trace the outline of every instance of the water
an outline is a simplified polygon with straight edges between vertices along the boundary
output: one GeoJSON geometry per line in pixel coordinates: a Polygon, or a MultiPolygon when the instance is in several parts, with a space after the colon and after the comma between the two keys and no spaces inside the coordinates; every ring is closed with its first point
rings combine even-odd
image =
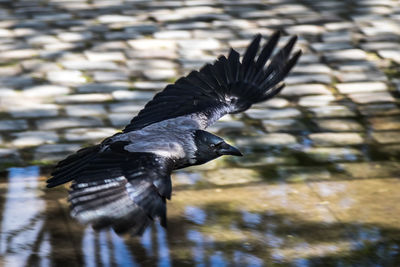
{"type": "MultiPolygon", "coordinates": [[[[145,231],[142,237],[119,236],[109,230],[96,232],[90,227],[82,226],[69,217],[66,199],[67,189],[62,187],[50,190],[45,188],[44,177],[37,166],[22,168],[10,168],[7,179],[1,179],[1,211],[0,262],[5,266],[286,266],[400,266],[400,246],[399,209],[393,204],[399,198],[397,193],[400,188],[399,179],[382,179],[297,183],[271,183],[264,181],[256,184],[197,187],[191,183],[176,184],[172,201],[168,203],[168,229],[164,229],[157,223],[145,231]]],[[[178,175],[181,179],[186,174],[191,177],[191,173],[182,172],[178,175]]],[[[196,170],[198,175],[205,176],[206,171],[196,170]]]]}

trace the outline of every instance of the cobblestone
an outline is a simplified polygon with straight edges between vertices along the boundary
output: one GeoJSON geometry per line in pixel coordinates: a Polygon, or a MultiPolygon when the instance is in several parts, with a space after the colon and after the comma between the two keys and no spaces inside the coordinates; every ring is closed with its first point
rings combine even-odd
{"type": "Polygon", "coordinates": [[[65,61],[62,61],[61,64],[66,68],[72,70],[116,70],[118,69],[118,65],[113,62],[109,61],[100,61],[78,60],[69,60],[65,61]]]}
{"type": "Polygon", "coordinates": [[[367,92],[382,91],[386,91],[387,87],[385,83],[381,82],[364,82],[362,83],[341,83],[336,85],[339,91],[340,92],[344,94],[355,93],[367,92]]]}
{"type": "Polygon", "coordinates": [[[24,88],[22,92],[23,96],[34,97],[48,97],[67,94],[71,92],[71,89],[67,87],[54,85],[40,85],[38,86],[33,86],[28,88],[24,88]]]}
{"type": "Polygon", "coordinates": [[[338,164],[338,167],[350,175],[355,178],[371,178],[380,177],[378,178],[387,177],[393,177],[397,175],[400,165],[398,162],[365,162],[361,163],[342,163],[338,164]]]}
{"type": "Polygon", "coordinates": [[[316,146],[338,146],[355,145],[359,145],[363,143],[364,143],[364,139],[362,137],[359,133],[314,133],[309,135],[309,138],[313,141],[316,146]]]}
{"type": "Polygon", "coordinates": [[[11,114],[12,117],[17,118],[31,118],[52,117],[57,116],[59,113],[59,106],[54,104],[35,104],[29,103],[26,105],[21,105],[23,106],[18,105],[7,107],[7,112],[11,114]]]}
{"type": "Polygon", "coordinates": [[[363,50],[357,49],[345,49],[347,50],[342,50],[333,52],[325,53],[324,57],[327,61],[332,62],[342,61],[361,60],[365,60],[367,59],[367,55],[363,50]]]}
{"type": "Polygon", "coordinates": [[[36,146],[48,143],[54,143],[58,142],[59,138],[57,134],[55,132],[49,131],[25,131],[27,132],[23,132],[12,134],[15,138],[12,142],[13,145],[17,147],[23,147],[36,146]]]}
{"type": "Polygon", "coordinates": [[[125,90],[129,89],[132,85],[128,82],[124,81],[119,81],[115,82],[109,82],[103,83],[105,82],[99,83],[93,83],[87,84],[80,86],[77,87],[77,91],[80,93],[107,93],[119,90],[125,90]]]}
{"type": "Polygon", "coordinates": [[[348,120],[350,119],[344,120],[345,119],[340,120],[334,119],[328,119],[330,120],[324,119],[322,120],[318,119],[320,120],[315,120],[315,122],[320,130],[325,131],[341,132],[342,131],[360,131],[364,130],[363,126],[359,123],[354,120],[348,120]]]}
{"type": "Polygon", "coordinates": [[[296,138],[292,135],[285,133],[272,133],[261,136],[252,137],[244,138],[244,137],[236,139],[236,144],[241,147],[246,147],[246,146],[263,148],[262,147],[266,148],[272,146],[282,146],[293,145],[297,143],[297,142],[296,138]]]}
{"type": "MultiPolygon", "coordinates": [[[[79,143],[93,143],[125,125],[143,108],[144,104],[169,83],[189,72],[215,60],[218,55],[227,54],[230,45],[242,53],[256,32],[268,36],[278,29],[282,32],[281,47],[290,34],[298,34],[299,40],[296,46],[303,51],[302,57],[285,81],[287,86],[278,96],[268,102],[256,104],[243,115],[233,115],[216,124],[210,129],[220,134],[231,136],[246,148],[261,148],[266,151],[271,146],[296,147],[312,160],[327,164],[332,162],[361,161],[367,159],[370,144],[388,159],[399,159],[400,149],[396,149],[400,132],[398,118],[400,114],[396,63],[400,63],[398,37],[400,30],[397,12],[400,6],[396,1],[362,1],[349,5],[343,1],[269,1],[221,1],[217,3],[209,0],[193,1],[76,1],[22,2],[18,0],[4,6],[4,12],[0,12],[0,127],[3,146],[30,147],[43,147],[34,153],[33,158],[52,159],[52,146],[64,141],[79,143]],[[364,150],[349,146],[364,145],[364,150]]],[[[267,155],[256,164],[287,164],[298,165],[302,162],[290,159],[285,155],[267,155]]],[[[66,153],[54,152],[53,160],[66,153]]],[[[21,159],[17,149],[16,159],[21,159]]]]}
{"type": "Polygon", "coordinates": [[[263,110],[251,109],[247,111],[246,110],[246,115],[253,119],[274,119],[287,118],[298,117],[302,114],[299,110],[292,108],[287,108],[285,109],[261,109],[263,110]]]}
{"type": "Polygon", "coordinates": [[[81,128],[77,129],[74,129],[66,130],[64,136],[67,141],[88,141],[97,142],[102,140],[103,139],[116,133],[116,129],[112,128],[81,128]]]}
{"type": "Polygon", "coordinates": [[[316,96],[307,96],[303,97],[300,99],[298,104],[301,106],[306,107],[325,106],[326,106],[331,102],[335,100],[335,97],[331,95],[318,95],[316,96]]]}
{"type": "Polygon", "coordinates": [[[97,71],[93,73],[93,79],[97,82],[105,82],[120,81],[124,81],[129,79],[129,75],[127,73],[119,71],[114,72],[102,71],[97,71]]]}
{"type": "Polygon", "coordinates": [[[326,86],[322,84],[302,84],[300,85],[294,85],[288,86],[282,91],[282,95],[313,95],[332,94],[326,86]]]}
{"type": "Polygon", "coordinates": [[[0,148],[0,161],[2,164],[7,163],[17,163],[21,162],[20,154],[19,153],[17,149],[11,148],[0,148]]]}
{"type": "Polygon", "coordinates": [[[143,73],[144,77],[150,80],[157,80],[155,81],[165,80],[173,78],[176,78],[177,74],[177,72],[173,69],[147,69],[143,71],[143,73]]]}
{"type": "Polygon", "coordinates": [[[375,93],[371,93],[349,94],[349,96],[355,103],[362,104],[378,103],[387,102],[396,102],[396,101],[390,93],[386,92],[379,92],[375,93]]]}
{"type": "Polygon", "coordinates": [[[263,119],[262,124],[267,131],[270,132],[296,132],[305,131],[306,129],[305,125],[298,121],[294,119],[285,119],[281,120],[277,119],[272,119],[274,120],[264,120],[263,119]]]}
{"type": "Polygon", "coordinates": [[[314,147],[316,148],[311,148],[306,150],[307,155],[313,159],[314,160],[320,162],[339,162],[356,161],[362,159],[362,153],[360,150],[352,148],[339,148],[333,147],[335,148],[327,147],[314,147]]]}
{"type": "Polygon", "coordinates": [[[28,125],[26,121],[27,120],[23,120],[19,119],[20,120],[0,120],[0,131],[15,131],[24,130],[28,129],[28,125]]]}
{"type": "Polygon", "coordinates": [[[400,114],[400,109],[394,104],[374,104],[370,105],[360,106],[359,109],[362,115],[366,116],[383,115],[396,115],[400,114]]]}
{"type": "Polygon", "coordinates": [[[131,120],[137,113],[128,114],[126,113],[115,113],[107,115],[112,126],[115,127],[122,128],[130,122],[131,120]]]}
{"type": "Polygon", "coordinates": [[[62,159],[69,154],[70,154],[77,151],[81,146],[80,144],[45,144],[36,148],[34,154],[34,158],[35,160],[44,161],[57,161],[62,159]]]}
{"type": "Polygon", "coordinates": [[[103,105],[97,104],[85,104],[83,105],[68,105],[64,107],[66,112],[68,116],[76,116],[80,117],[95,116],[102,115],[106,114],[106,111],[103,105]]]}
{"type": "Polygon", "coordinates": [[[290,182],[300,182],[318,180],[327,180],[331,178],[331,176],[330,172],[323,168],[314,167],[312,168],[308,167],[288,166],[279,166],[277,171],[278,171],[279,176],[290,182]]]}
{"type": "Polygon", "coordinates": [[[139,112],[142,108],[143,110],[143,104],[145,104],[146,103],[141,103],[137,104],[130,102],[123,102],[119,103],[110,104],[109,107],[112,113],[118,113],[133,114],[139,112]]]}
{"type": "Polygon", "coordinates": [[[398,116],[394,117],[373,117],[369,118],[369,121],[374,129],[377,130],[400,130],[400,117],[398,116]]]}
{"type": "Polygon", "coordinates": [[[121,52],[98,52],[86,51],[85,54],[89,61],[101,62],[108,61],[125,61],[126,59],[123,53],[121,52]]]}
{"type": "Polygon", "coordinates": [[[167,84],[168,86],[168,83],[164,82],[156,82],[143,81],[139,82],[134,82],[133,85],[134,89],[143,90],[160,90],[166,87],[167,84]]]}
{"type": "Polygon", "coordinates": [[[112,95],[114,98],[115,99],[120,101],[137,100],[150,100],[154,95],[154,93],[149,92],[133,91],[123,90],[113,91],[112,95]]]}
{"type": "Polygon", "coordinates": [[[387,144],[396,143],[400,143],[400,136],[399,132],[395,131],[387,131],[383,132],[376,132],[372,133],[372,136],[374,140],[380,144],[387,144]]]}
{"type": "Polygon", "coordinates": [[[75,70],[61,70],[59,71],[51,71],[47,73],[47,79],[51,82],[55,83],[68,84],[81,84],[86,82],[87,81],[85,77],[84,78],[82,72],[75,70]]]}
{"type": "Polygon", "coordinates": [[[102,122],[100,119],[94,118],[59,118],[55,119],[45,119],[37,120],[36,123],[38,129],[43,130],[51,130],[67,128],[76,127],[100,126],[102,126],[102,122]]]}
{"type": "Polygon", "coordinates": [[[112,100],[112,96],[109,94],[74,94],[76,95],[72,95],[62,96],[56,97],[56,103],[77,103],[96,102],[104,102],[112,100]]]}
{"type": "Polygon", "coordinates": [[[314,114],[312,115],[318,118],[335,117],[353,117],[357,115],[347,107],[345,106],[323,106],[319,107],[309,108],[309,110],[314,114]]]}

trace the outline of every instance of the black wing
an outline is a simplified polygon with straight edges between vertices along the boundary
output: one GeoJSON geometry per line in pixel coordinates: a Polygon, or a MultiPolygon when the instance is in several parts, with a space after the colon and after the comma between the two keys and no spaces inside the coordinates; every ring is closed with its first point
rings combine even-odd
{"type": "MultiPolygon", "coordinates": [[[[124,144],[112,144],[111,149],[99,153],[88,162],[79,171],[69,170],[68,180],[73,180],[69,194],[69,201],[71,205],[71,215],[76,218],[82,223],[91,224],[96,229],[111,227],[118,233],[130,232],[134,235],[141,235],[147,226],[157,217],[160,221],[162,226],[166,226],[166,199],[170,199],[172,188],[170,174],[173,167],[173,161],[150,153],[130,153],[120,149],[124,144]]],[[[53,187],[66,181],[62,174],[69,168],[60,166],[64,172],[57,172],[48,182],[48,187],[53,187]]]]}
{"type": "Polygon", "coordinates": [[[154,97],[125,128],[124,132],[134,131],[158,122],[182,116],[189,115],[196,121],[200,128],[205,128],[213,123],[225,114],[241,112],[249,108],[252,104],[264,101],[279,93],[283,86],[282,81],[295,64],[301,54],[300,50],[290,58],[290,54],[298,37],[292,37],[285,46],[274,55],[265,69],[265,66],[278,42],[281,33],[275,32],[261,51],[256,61],[255,59],[262,35],[257,35],[248,47],[240,63],[240,54],[231,48],[228,58],[221,55],[214,64],[207,64],[198,71],[193,71],[187,76],[179,79],[175,83],[168,86],[154,97]]]}

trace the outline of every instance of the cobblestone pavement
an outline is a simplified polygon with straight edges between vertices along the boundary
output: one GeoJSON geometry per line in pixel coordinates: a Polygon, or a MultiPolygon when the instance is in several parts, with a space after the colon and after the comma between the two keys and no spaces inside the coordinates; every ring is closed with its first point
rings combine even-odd
{"type": "MultiPolygon", "coordinates": [[[[94,1],[6,1],[1,2],[0,57],[0,156],[2,163],[46,162],[60,159],[84,144],[94,143],[111,134],[128,122],[156,92],[178,77],[215,59],[217,55],[226,54],[230,46],[242,51],[256,32],[269,36],[275,29],[301,36],[298,45],[305,53],[287,81],[288,86],[278,98],[249,110],[246,114],[228,118],[216,126],[215,130],[233,129],[247,136],[236,141],[241,145],[255,142],[259,146],[278,145],[285,148],[294,148],[306,157],[319,162],[342,162],[388,160],[398,155],[400,150],[400,120],[398,104],[398,64],[400,60],[400,1],[349,1],[94,1]]],[[[290,160],[286,157],[279,160],[290,160]]]]}
{"type": "MultiPolygon", "coordinates": [[[[284,36],[299,35],[298,47],[304,51],[299,63],[286,80],[287,86],[280,95],[269,102],[257,105],[243,114],[226,117],[211,128],[218,134],[227,136],[248,156],[238,159],[224,159],[184,172],[179,172],[174,176],[175,188],[182,191],[175,204],[178,211],[181,202],[185,204],[185,191],[197,186],[211,190],[207,196],[219,188],[229,188],[231,194],[237,194],[235,184],[250,186],[264,182],[289,182],[291,194],[304,193],[318,206],[327,206],[328,222],[335,221],[336,225],[328,229],[332,235],[347,222],[369,222],[366,240],[377,240],[376,228],[397,239],[385,248],[399,248],[399,229],[385,230],[370,225],[385,224],[398,225],[399,218],[394,211],[397,204],[394,188],[399,188],[400,152],[400,0],[321,0],[194,0],[190,1],[92,0],[50,0],[44,1],[0,0],[0,170],[10,166],[51,164],[84,145],[95,143],[121,129],[153,95],[167,84],[223,54],[227,54],[230,46],[242,52],[256,32],[268,36],[277,29],[283,30],[284,36]],[[349,189],[353,194],[351,200],[339,197],[344,191],[328,191],[329,186],[349,189]],[[340,212],[345,203],[360,203],[350,213],[340,212]],[[369,205],[369,213],[362,208],[363,203],[369,205]],[[391,192],[387,199],[381,195],[391,192]]],[[[274,261],[294,259],[300,244],[291,251],[283,251],[274,261]]],[[[220,212],[232,218],[239,216],[231,211],[220,212]]],[[[268,215],[266,220],[285,221],[268,215]]],[[[319,226],[311,224],[301,230],[308,230],[319,226]]],[[[389,262],[400,254],[388,254],[389,262]]],[[[294,197],[290,204],[305,200],[294,197]]],[[[62,199],[64,195],[55,193],[55,198],[62,199]]],[[[322,250],[326,252],[333,248],[326,246],[322,250]]],[[[207,231],[219,232],[218,227],[207,231]]],[[[269,236],[274,243],[278,237],[269,236]]],[[[357,232],[361,239],[365,232],[357,232]]]]}

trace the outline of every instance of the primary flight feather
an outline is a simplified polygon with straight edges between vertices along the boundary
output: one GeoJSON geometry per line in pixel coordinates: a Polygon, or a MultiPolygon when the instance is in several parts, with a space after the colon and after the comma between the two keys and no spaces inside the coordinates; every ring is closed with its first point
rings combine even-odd
{"type": "Polygon", "coordinates": [[[213,64],[207,64],[198,71],[193,71],[188,75],[167,86],[163,91],[155,95],[122,131],[106,139],[97,145],[81,149],[58,163],[51,178],[47,180],[47,187],[52,187],[72,181],[69,193],[69,200],[71,207],[71,215],[83,223],[90,223],[96,229],[111,227],[118,233],[129,232],[134,235],[140,235],[156,217],[160,220],[161,225],[166,226],[166,200],[171,198],[172,187],[170,174],[173,170],[204,163],[223,155],[242,156],[238,149],[226,143],[223,139],[204,130],[224,115],[245,111],[253,104],[268,100],[281,91],[284,85],[282,81],[296,63],[302,51],[290,55],[297,38],[291,37],[286,45],[273,55],[273,51],[278,43],[280,33],[276,32],[270,38],[256,58],[260,45],[261,35],[256,35],[244,54],[241,63],[239,53],[232,48],[227,58],[221,55],[213,64]]]}

